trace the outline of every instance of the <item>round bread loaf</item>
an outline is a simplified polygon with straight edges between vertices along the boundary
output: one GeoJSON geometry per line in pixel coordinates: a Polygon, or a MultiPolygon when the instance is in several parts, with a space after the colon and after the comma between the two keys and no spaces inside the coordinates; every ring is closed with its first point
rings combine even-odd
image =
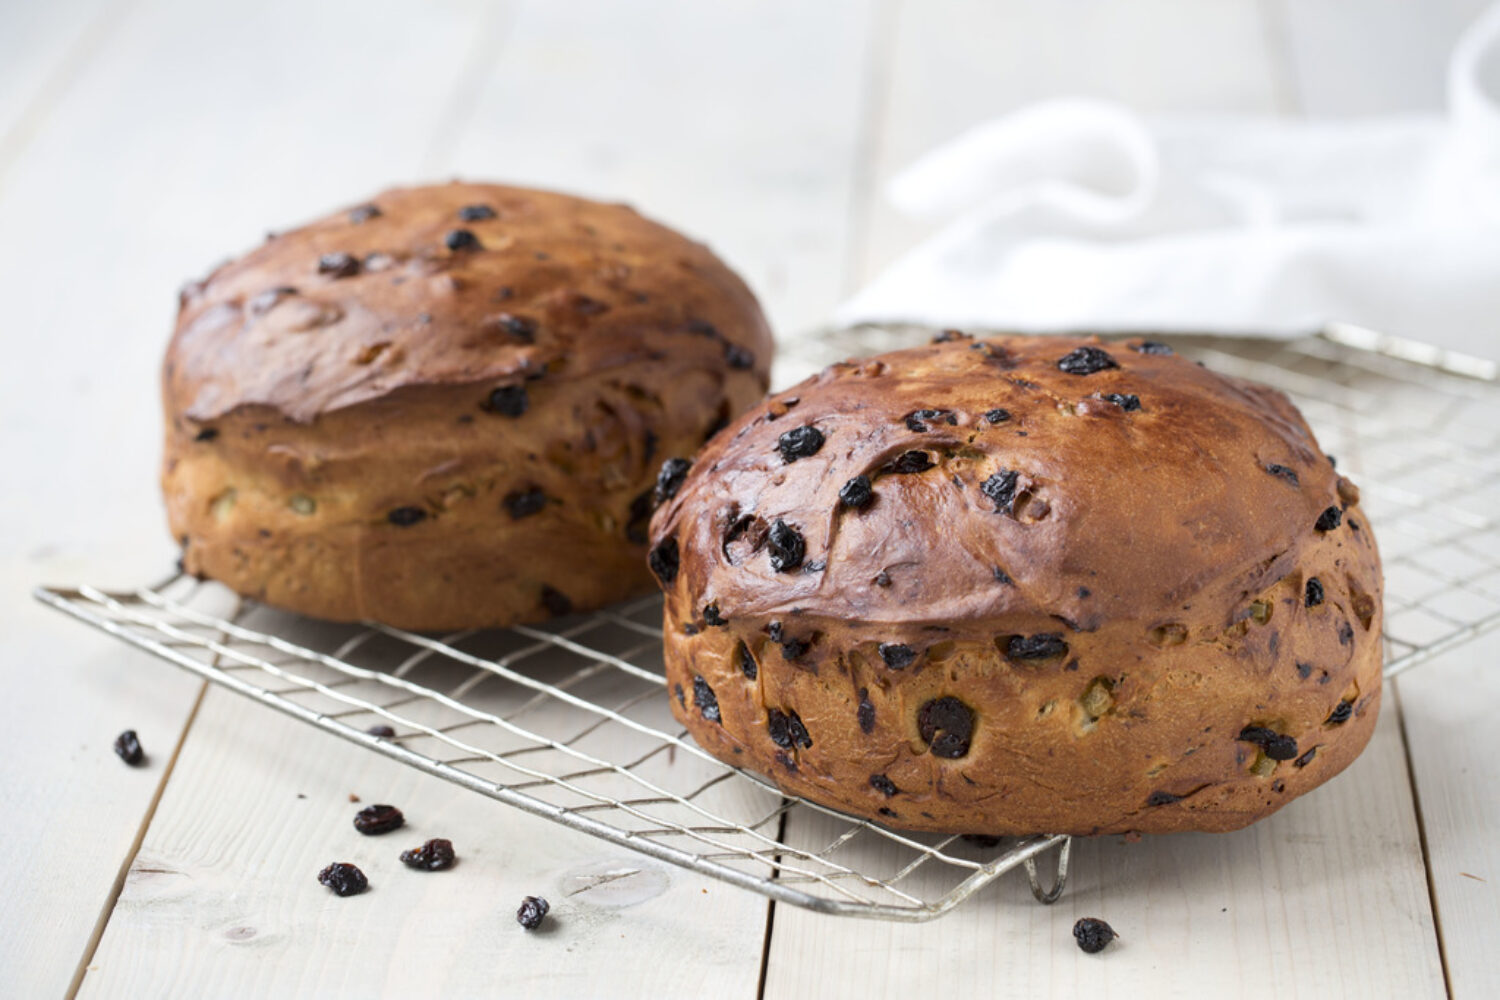
{"type": "Polygon", "coordinates": [[[983,834],[1224,831],[1255,821],[1343,769],[1368,742],[1381,695],[1381,580],[1377,552],[1353,485],[1339,476],[1296,410],[1279,391],[1211,372],[1156,343],[1052,338],[973,339],[946,333],[934,345],[833,366],[745,415],[709,443],[652,524],[651,564],[665,591],[666,672],[675,712],[703,747],[723,760],[767,775],[788,792],[900,828],[983,834]]]}
{"type": "Polygon", "coordinates": [[[333,620],[375,620],[416,630],[498,626],[598,607],[650,589],[645,546],[654,477],[664,455],[687,454],[765,392],[773,344],[753,295],[708,249],[621,206],[505,186],[455,183],[389,191],[374,200],[279,236],[186,289],[164,367],[166,439],[163,481],[171,530],[184,546],[184,568],[269,604],[333,620]]]}

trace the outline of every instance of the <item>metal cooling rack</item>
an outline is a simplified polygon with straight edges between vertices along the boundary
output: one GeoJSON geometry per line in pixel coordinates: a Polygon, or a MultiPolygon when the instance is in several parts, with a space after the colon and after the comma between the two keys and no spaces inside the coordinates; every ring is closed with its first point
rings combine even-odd
{"type": "MultiPolygon", "coordinates": [[[[1066,881],[1070,838],[1043,835],[988,844],[966,838],[898,832],[796,799],[705,754],[670,716],[661,669],[660,599],[655,597],[539,626],[429,636],[378,625],[346,626],[315,622],[235,599],[221,587],[178,576],[139,590],[107,592],[88,586],[38,589],[38,599],[149,652],[305,722],[465,787],[600,838],[794,905],[828,913],[918,921],[942,914],[1009,870],[1024,868],[1038,901],[1055,901],[1066,881]],[[1056,866],[1051,887],[1042,886],[1037,861],[1047,854],[1056,866]],[[375,725],[391,726],[394,737],[371,735],[375,725]]],[[[1345,327],[1293,342],[1164,337],[1217,370],[1258,379],[1287,390],[1360,489],[1385,560],[1388,678],[1500,623],[1500,390],[1494,365],[1345,327]]],[[[920,342],[928,333],[911,328],[883,327],[823,334],[799,351],[811,364],[920,342]]]]}

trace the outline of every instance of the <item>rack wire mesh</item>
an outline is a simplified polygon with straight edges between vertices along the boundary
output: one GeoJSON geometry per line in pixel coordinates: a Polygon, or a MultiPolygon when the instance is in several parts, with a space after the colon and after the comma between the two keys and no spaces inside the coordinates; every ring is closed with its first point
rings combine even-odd
{"type": "MultiPolygon", "coordinates": [[[[1007,871],[1024,869],[1036,899],[1051,903],[1064,889],[1071,841],[1066,836],[1044,835],[1000,841],[902,832],[802,801],[705,754],[672,719],[663,690],[659,597],[542,625],[428,636],[380,625],[347,626],[315,622],[239,600],[217,585],[176,576],[155,585],[119,592],[87,586],[40,588],[35,596],[69,615],[208,679],[320,728],[472,790],[623,846],[788,903],[828,913],[917,921],[943,914],[1007,871]],[[1043,886],[1038,861],[1046,855],[1056,867],[1050,886],[1043,886]]],[[[1494,365],[1347,327],[1289,342],[1167,337],[1180,350],[1223,372],[1259,379],[1287,391],[1363,492],[1363,505],[1381,543],[1386,573],[1386,674],[1393,676],[1500,623],[1500,387],[1494,365]]],[[[904,326],[824,333],[801,352],[813,364],[919,342],[928,332],[904,326]]]]}

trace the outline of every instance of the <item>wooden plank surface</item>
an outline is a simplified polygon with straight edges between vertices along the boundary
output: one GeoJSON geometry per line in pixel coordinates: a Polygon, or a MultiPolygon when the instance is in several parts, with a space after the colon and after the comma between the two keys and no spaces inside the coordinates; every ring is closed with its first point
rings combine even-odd
{"type": "MultiPolygon", "coordinates": [[[[806,995],[807,983],[820,983],[820,998],[898,998],[929,994],[995,997],[1442,997],[1445,993],[1396,714],[1386,708],[1370,746],[1343,776],[1252,827],[1230,835],[1184,834],[1143,838],[1135,844],[1118,837],[1075,840],[1069,884],[1061,900],[1046,908],[1034,902],[1021,872],[1005,877],[946,917],[917,925],[839,921],[781,905],[776,908],[765,995],[770,1000],[793,1000],[806,995]],[[1100,956],[1082,954],[1071,938],[1072,923],[1084,916],[1105,919],[1122,937],[1100,956]]],[[[816,841],[818,832],[799,828],[788,833],[794,842],[816,841]]]]}
{"type": "MultiPolygon", "coordinates": [[[[1500,829],[1500,794],[1496,794],[1494,763],[1500,753],[1500,731],[1493,723],[1491,707],[1500,702],[1500,634],[1492,634],[1426,665],[1399,682],[1405,730],[1410,749],[1412,770],[1420,801],[1432,885],[1452,993],[1456,998],[1493,996],[1497,980],[1494,957],[1484,928],[1500,926],[1500,848],[1494,833],[1500,829]]],[[[1500,583],[1492,573],[1490,583],[1500,583]]]]}
{"type": "MultiPolygon", "coordinates": [[[[220,5],[171,0],[0,5],[0,293],[26,362],[0,367],[0,440],[19,484],[0,495],[12,531],[0,536],[0,669],[13,695],[0,710],[0,795],[20,844],[0,865],[17,918],[0,922],[0,968],[17,996],[64,992],[102,914],[111,916],[82,989],[96,995],[477,995],[526,988],[529,995],[752,995],[761,969],[765,908],[759,898],[665,869],[666,892],[626,908],[569,899],[554,935],[524,936],[509,916],[520,893],[557,890],[573,868],[611,863],[599,844],[405,769],[215,690],[204,700],[111,915],[112,894],[200,689],[194,681],[29,604],[24,591],[41,580],[138,583],[171,565],[153,477],[158,450],[154,376],[180,280],[257,241],[264,227],[288,225],[393,182],[454,173],[521,180],[621,199],[709,241],[751,280],[783,337],[818,323],[833,303],[924,231],[884,208],[879,184],[931,144],[1032,99],[1075,92],[1127,100],[1144,109],[1334,113],[1431,106],[1447,45],[1479,0],[1342,5],[1326,0],[981,3],[975,0],[640,4],[385,0],[220,5]],[[359,839],[349,828],[349,792],[402,800],[413,837],[359,839]],[[452,835],[465,859],[457,871],[422,876],[399,869],[391,855],[418,835],[452,835]],[[370,870],[376,888],[359,899],[335,899],[312,880],[339,842],[370,870]],[[107,747],[125,725],[140,729],[154,760],[145,771],[125,770],[107,747]]],[[[1440,995],[1442,978],[1394,697],[1371,750],[1338,782],[1241,835],[1080,843],[1071,889],[1054,909],[1036,907],[1020,879],[1006,879],[947,918],[919,927],[827,919],[778,906],[766,972],[767,996],[960,992],[1007,995],[1440,995]],[[1097,960],[1076,953],[1066,930],[1083,913],[1112,920],[1126,941],[1097,960]]],[[[1479,708],[1493,700],[1493,642],[1425,667],[1401,684],[1410,751],[1455,996],[1489,996],[1496,981],[1482,935],[1496,917],[1493,751],[1479,708]]]]}
{"type": "Polygon", "coordinates": [[[620,990],[651,997],[754,998],[764,936],[765,903],[753,896],[593,840],[410,769],[217,689],[210,690],[86,979],[81,996],[285,996],[350,997],[609,996],[620,990]],[[407,817],[407,827],[385,836],[365,837],[353,830],[351,792],[367,803],[397,803],[407,817]],[[414,872],[398,864],[397,853],[435,836],[452,840],[460,860],[450,872],[414,872]],[[316,882],[318,870],[335,860],[354,862],[367,874],[372,888],[360,897],[338,898],[316,882]],[[552,904],[550,931],[528,935],[515,922],[515,909],[524,895],[544,895],[552,904]],[[568,875],[581,871],[599,875],[635,870],[639,891],[627,896],[619,883],[588,891],[568,875]],[[681,974],[690,955],[692,975],[681,974]]]}

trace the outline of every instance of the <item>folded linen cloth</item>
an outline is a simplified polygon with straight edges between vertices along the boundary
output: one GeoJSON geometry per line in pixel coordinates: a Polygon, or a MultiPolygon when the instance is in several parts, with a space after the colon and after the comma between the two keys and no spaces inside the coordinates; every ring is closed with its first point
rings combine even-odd
{"type": "Polygon", "coordinates": [[[1447,114],[1335,121],[1211,117],[1147,118],[1112,103],[1068,99],[1045,102],[981,125],[921,158],[894,178],[887,192],[898,211],[947,225],[897,261],[837,311],[837,322],[898,321],[932,325],[1026,330],[1175,331],[1294,336],[1338,322],[1491,357],[1500,356],[1500,7],[1497,3],[1464,34],[1449,61],[1447,114]]]}

